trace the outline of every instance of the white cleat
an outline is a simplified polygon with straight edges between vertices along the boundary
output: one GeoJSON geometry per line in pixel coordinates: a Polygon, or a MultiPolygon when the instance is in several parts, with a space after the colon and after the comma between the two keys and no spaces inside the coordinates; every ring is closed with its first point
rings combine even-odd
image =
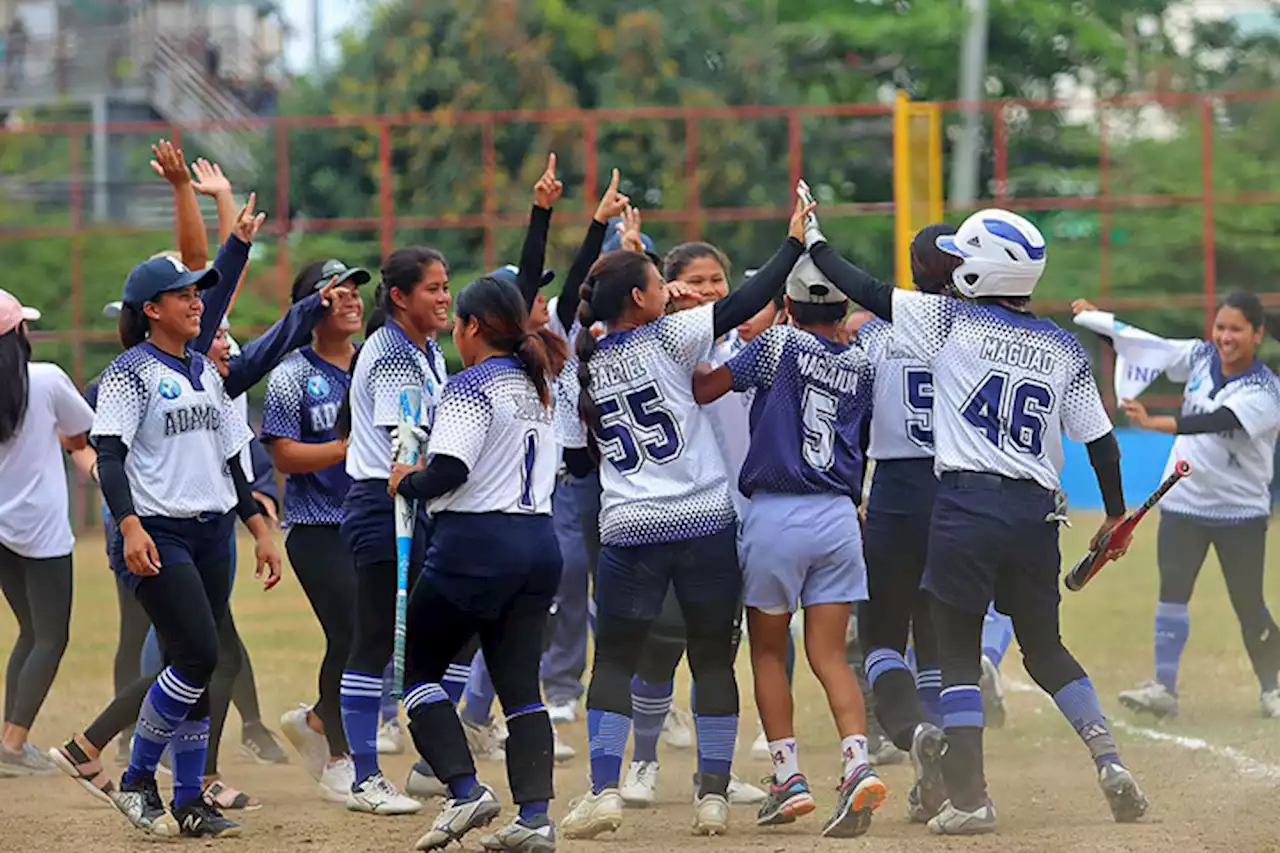
{"type": "Polygon", "coordinates": [[[281,731],[302,759],[302,766],[315,781],[320,782],[330,759],[328,745],[325,736],[312,730],[308,724],[309,706],[301,706],[282,715],[280,719],[281,731]]]}
{"type": "Polygon", "coordinates": [[[1268,719],[1280,718],[1280,689],[1262,693],[1260,697],[1261,711],[1263,718],[1268,719]]]}
{"type": "Polygon", "coordinates": [[[979,684],[983,707],[984,723],[987,728],[999,729],[1004,726],[1006,719],[1006,712],[1003,688],[1000,673],[994,662],[985,655],[981,655],[981,675],[979,684]]]}
{"type": "Polygon", "coordinates": [[[318,783],[318,787],[321,797],[327,801],[344,805],[351,793],[354,782],[354,766],[352,761],[348,756],[339,759],[335,759],[326,764],[318,783]]]}
{"type": "Polygon", "coordinates": [[[684,750],[691,749],[694,743],[694,738],[689,716],[687,712],[673,707],[668,713],[664,720],[660,736],[661,742],[672,748],[684,750]]]}
{"type": "Polygon", "coordinates": [[[605,832],[614,832],[622,825],[624,802],[617,789],[608,788],[598,794],[589,793],[573,801],[569,812],[560,820],[559,829],[569,839],[588,839],[593,838],[605,832]]]}
{"type": "Polygon", "coordinates": [[[569,761],[576,757],[576,750],[571,746],[562,740],[555,726],[553,725],[553,755],[555,763],[561,763],[569,761]]]}
{"type": "Polygon", "coordinates": [[[991,833],[996,830],[996,815],[992,802],[988,799],[981,807],[972,811],[963,811],[953,806],[950,800],[945,801],[940,811],[928,823],[929,828],[935,835],[974,835],[991,833]]]}
{"type": "Polygon", "coordinates": [[[425,769],[430,770],[424,762],[413,766],[408,776],[405,786],[405,793],[417,799],[431,799],[439,797],[448,797],[448,788],[434,774],[421,772],[425,769]]]}
{"type": "Polygon", "coordinates": [[[656,787],[659,771],[659,762],[632,761],[618,792],[626,806],[634,808],[648,808],[656,804],[656,787]]]}
{"type": "Polygon", "coordinates": [[[455,841],[461,843],[461,839],[470,831],[490,824],[501,813],[501,807],[492,789],[485,785],[480,785],[478,792],[473,793],[470,800],[446,799],[430,831],[418,840],[416,849],[422,851],[442,849],[455,841]]]}
{"type": "Polygon", "coordinates": [[[475,759],[501,762],[505,760],[505,751],[502,745],[504,739],[502,730],[493,722],[486,724],[475,723],[463,717],[461,719],[468,744],[475,759]]]}
{"type": "Polygon", "coordinates": [[[752,758],[759,760],[769,760],[771,755],[766,734],[765,735],[762,725],[759,729],[758,734],[752,745],[751,750],[752,758]]]}
{"type": "Polygon", "coordinates": [[[1152,714],[1159,719],[1176,717],[1179,709],[1178,697],[1157,681],[1148,681],[1131,690],[1121,691],[1118,696],[1120,702],[1128,709],[1152,714]]]}
{"type": "Polygon", "coordinates": [[[727,798],[729,803],[733,805],[757,805],[764,802],[768,795],[764,790],[739,778],[736,774],[732,774],[727,789],[727,798]]]}
{"type": "Polygon", "coordinates": [[[398,720],[388,720],[381,725],[377,734],[377,754],[382,755],[399,755],[404,753],[406,737],[403,729],[398,720]]]}
{"type": "Polygon", "coordinates": [[[694,835],[709,836],[725,835],[728,831],[729,817],[729,801],[724,797],[717,794],[707,794],[696,801],[693,825],[693,831],[694,835]]]}
{"type": "Polygon", "coordinates": [[[421,810],[422,806],[420,802],[401,793],[380,773],[368,778],[351,790],[346,799],[347,810],[387,816],[414,814],[421,810]]]}
{"type": "Polygon", "coordinates": [[[554,702],[547,705],[548,714],[553,724],[571,724],[577,721],[577,711],[578,703],[576,701],[554,702]]]}

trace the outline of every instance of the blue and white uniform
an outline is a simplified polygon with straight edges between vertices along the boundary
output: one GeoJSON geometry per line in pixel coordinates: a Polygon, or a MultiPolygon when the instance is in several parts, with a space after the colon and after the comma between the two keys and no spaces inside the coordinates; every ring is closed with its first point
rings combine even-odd
{"type": "Polygon", "coordinates": [[[846,346],[792,326],[774,326],[767,329],[728,362],[735,392],[756,391],[750,414],[751,445],[741,472],[740,490],[750,500],[740,536],[746,605],[771,614],[793,612],[799,607],[866,599],[866,578],[856,506],[860,500],[863,471],[862,434],[871,409],[875,369],[860,348],[846,346]]]}

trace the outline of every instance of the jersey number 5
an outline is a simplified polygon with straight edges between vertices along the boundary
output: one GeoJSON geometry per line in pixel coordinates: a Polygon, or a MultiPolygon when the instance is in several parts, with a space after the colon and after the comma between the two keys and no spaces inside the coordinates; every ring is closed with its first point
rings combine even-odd
{"type": "Polygon", "coordinates": [[[666,463],[680,454],[682,441],[681,434],[674,418],[662,405],[663,399],[655,383],[651,383],[637,389],[601,399],[597,403],[601,418],[601,426],[597,435],[602,454],[620,473],[627,474],[637,471],[646,459],[659,464],[666,463]]]}
{"type": "Polygon", "coordinates": [[[835,425],[837,414],[837,400],[828,393],[810,386],[806,386],[802,402],[803,410],[804,444],[802,450],[804,460],[813,468],[820,471],[827,471],[832,467],[834,459],[835,425]]]}
{"type": "Polygon", "coordinates": [[[932,375],[930,371],[918,368],[906,368],[904,374],[905,405],[908,411],[906,426],[907,434],[912,441],[923,448],[932,449],[934,445],[934,435],[932,427],[934,396],[932,375]]]}
{"type": "Polygon", "coordinates": [[[1041,456],[1043,449],[1043,434],[1047,423],[1046,418],[1053,410],[1053,395],[1050,388],[1032,379],[1020,379],[1006,392],[1009,381],[1006,374],[994,371],[986,376],[975,393],[971,395],[962,412],[965,420],[981,431],[990,443],[999,447],[1007,442],[1014,450],[1041,456]]]}

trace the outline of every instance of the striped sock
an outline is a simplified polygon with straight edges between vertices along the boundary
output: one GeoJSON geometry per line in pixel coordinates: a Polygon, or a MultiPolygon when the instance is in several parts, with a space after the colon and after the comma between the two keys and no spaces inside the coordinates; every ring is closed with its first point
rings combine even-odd
{"type": "Polygon", "coordinates": [[[919,670],[916,675],[916,685],[917,693],[924,719],[935,726],[943,725],[940,697],[942,679],[941,670],[935,668],[919,670]]]}
{"type": "MultiPolygon", "coordinates": [[[[490,722],[492,715],[492,707],[495,697],[495,690],[482,652],[477,652],[472,661],[465,682],[465,690],[462,695],[466,698],[461,711],[463,718],[477,724],[484,725],[490,722]]],[[[449,675],[447,671],[445,678],[445,690],[450,690],[449,675]]],[[[449,670],[452,671],[454,665],[450,665],[449,670]]]]}
{"type": "Polygon", "coordinates": [[[980,688],[976,685],[957,685],[940,690],[939,704],[943,728],[949,731],[954,728],[983,728],[984,721],[980,688]]]}
{"type": "Polygon", "coordinates": [[[1120,764],[1116,743],[1106,724],[1097,694],[1089,678],[1085,676],[1066,685],[1053,695],[1053,699],[1058,708],[1090,750],[1096,766],[1100,769],[1107,764],[1120,764]]]}
{"type": "Polygon", "coordinates": [[[984,618],[981,641],[983,653],[998,669],[1013,639],[1013,630],[1011,618],[995,610],[991,604],[984,618]]]}
{"type": "Polygon", "coordinates": [[[738,714],[721,716],[695,715],[695,726],[697,741],[699,773],[704,774],[718,774],[728,776],[736,743],[738,724],[738,714]]]}
{"type": "Polygon", "coordinates": [[[879,678],[892,671],[897,670],[906,672],[910,671],[902,655],[892,648],[874,648],[867,652],[864,658],[864,665],[868,681],[873,688],[879,678]]]}
{"type": "Polygon", "coordinates": [[[167,667],[158,675],[146,694],[135,731],[130,764],[124,775],[124,782],[153,778],[161,756],[178,728],[204,693],[204,689],[184,679],[171,667],[167,667]]]}
{"type": "MultiPolygon", "coordinates": [[[[422,731],[424,726],[428,731],[432,725],[430,712],[424,716],[423,712],[431,706],[451,705],[451,699],[440,684],[424,682],[418,682],[405,691],[405,700],[406,711],[414,725],[413,731],[422,731]]],[[[478,789],[478,782],[474,773],[445,780],[451,797],[458,800],[469,800],[478,789]]]]}
{"type": "Polygon", "coordinates": [[[394,664],[389,662],[383,673],[382,682],[382,692],[380,708],[380,722],[398,721],[399,702],[394,698],[393,693],[394,664]]]}
{"type": "Polygon", "coordinates": [[[209,740],[210,726],[209,717],[198,720],[186,720],[178,725],[171,743],[171,767],[173,774],[173,803],[176,808],[200,798],[202,791],[202,783],[209,740]]]}
{"type": "Polygon", "coordinates": [[[633,712],[634,742],[633,761],[657,761],[657,747],[664,721],[672,706],[674,687],[673,682],[651,683],[634,676],[631,683],[631,697],[633,712]]]}
{"type": "Polygon", "coordinates": [[[1190,621],[1188,604],[1180,603],[1160,601],[1157,605],[1155,616],[1154,643],[1155,679],[1175,695],[1180,659],[1189,637],[1190,621]]]}
{"type": "Polygon", "coordinates": [[[355,770],[355,784],[360,784],[370,777],[380,773],[376,741],[383,680],[377,675],[345,670],[342,677],[340,692],[340,706],[343,724],[355,770]]]}
{"type": "Polygon", "coordinates": [[[590,767],[593,794],[598,794],[607,788],[618,786],[627,738],[631,728],[631,719],[621,714],[588,708],[587,714],[590,754],[590,767]]]}
{"type": "MultiPolygon", "coordinates": [[[[470,663],[464,664],[450,663],[441,681],[441,685],[451,701],[455,705],[459,704],[468,685],[468,681],[474,665],[470,663]]],[[[485,674],[487,678],[487,668],[485,674]]]]}

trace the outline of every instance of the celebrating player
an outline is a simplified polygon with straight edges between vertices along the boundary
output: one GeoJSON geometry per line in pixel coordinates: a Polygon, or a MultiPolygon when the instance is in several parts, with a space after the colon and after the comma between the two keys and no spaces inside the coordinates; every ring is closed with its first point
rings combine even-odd
{"type": "Polygon", "coordinates": [[[938,237],[937,247],[962,259],[951,277],[956,290],[971,301],[892,288],[842,260],[825,242],[814,218],[805,235],[819,269],[857,302],[894,325],[892,343],[931,367],[934,383],[935,468],[941,479],[933,513],[923,586],[929,594],[942,667],[941,713],[946,737],[929,723],[917,726],[911,751],[917,764],[918,808],[936,834],[971,834],[995,831],[996,813],[986,791],[982,750],[981,635],[983,616],[992,601],[1012,618],[1029,675],[1050,695],[1092,753],[1101,787],[1118,822],[1137,820],[1148,806],[1132,774],[1122,765],[1090,679],[1061,642],[1059,627],[1057,492],[1064,434],[1087,445],[1108,512],[1099,536],[1124,518],[1118,446],[1082,346],[1076,338],[1030,312],[1030,297],[1044,269],[1045,240],[1025,218],[1003,210],[983,210],[968,217],[953,236],[938,237]]]}
{"type": "Polygon", "coordinates": [[[869,830],[872,811],[882,803],[887,791],[868,763],[865,708],[856,678],[845,657],[845,636],[852,602],[866,599],[866,577],[857,512],[863,477],[863,437],[874,394],[874,369],[862,351],[837,342],[848,302],[804,256],[787,279],[786,298],[791,325],[770,327],[723,367],[694,376],[694,399],[704,404],[730,391],[756,391],[751,407],[751,444],[741,474],[741,490],[749,500],[741,528],[740,546],[756,699],[774,763],[774,780],[756,822],[761,825],[789,823],[815,809],[807,781],[799,769],[790,690],[785,671],[791,618],[797,606],[803,607],[807,657],[826,693],[842,742],[843,763],[839,802],[822,835],[853,838],[869,830]]]}
{"type": "MultiPolygon", "coordinates": [[[[1262,716],[1280,717],[1280,692],[1277,688],[1277,673],[1280,668],[1280,631],[1266,606],[1263,588],[1266,536],[1271,507],[1270,489],[1277,436],[1280,431],[1280,380],[1256,355],[1265,333],[1266,318],[1260,300],[1253,294],[1236,292],[1227,296],[1215,315],[1212,340],[1168,341],[1177,354],[1164,373],[1185,385],[1181,412],[1175,416],[1151,416],[1141,402],[1125,399],[1121,405],[1136,427],[1177,435],[1164,474],[1168,476],[1177,460],[1189,461],[1195,476],[1181,482],[1162,499],[1157,545],[1160,585],[1154,632],[1155,679],[1118,695],[1126,707],[1164,717],[1178,713],[1177,674],[1190,629],[1189,601],[1210,544],[1218,555],[1231,604],[1241,627],[1245,647],[1260,686],[1262,716]]],[[[1093,308],[1085,301],[1072,304],[1076,313],[1093,308]]]]}
{"type": "Polygon", "coordinates": [[[557,426],[571,470],[589,472],[593,454],[602,460],[601,550],[597,575],[598,630],[588,704],[592,790],[579,800],[560,825],[569,838],[592,837],[621,825],[623,803],[617,789],[631,714],[630,684],[644,640],[670,586],[674,587],[685,618],[689,657],[695,674],[699,769],[694,828],[699,834],[723,834],[728,826],[727,788],[737,728],[738,696],[732,663],[734,626],[740,612],[741,577],[736,554],[736,521],[723,460],[709,426],[692,397],[691,377],[714,340],[761,310],[777,292],[800,254],[804,209],[798,205],[788,238],[765,267],[737,291],[709,305],[664,316],[667,297],[658,268],[644,253],[616,251],[597,260],[583,288],[576,373],[567,372],[558,389],[557,426]],[[598,319],[608,326],[599,343],[589,330],[598,319]]]}
{"type": "Polygon", "coordinates": [[[5,688],[3,729],[0,733],[0,777],[51,773],[56,769],[27,738],[51,686],[68,641],[71,615],[73,538],[68,515],[68,496],[61,449],[75,450],[86,446],[94,415],[63,371],[54,364],[32,362],[26,323],[38,320],[41,314],[0,289],[0,374],[5,377],[0,386],[0,586],[18,624],[18,634],[9,658],[5,688]]]}

